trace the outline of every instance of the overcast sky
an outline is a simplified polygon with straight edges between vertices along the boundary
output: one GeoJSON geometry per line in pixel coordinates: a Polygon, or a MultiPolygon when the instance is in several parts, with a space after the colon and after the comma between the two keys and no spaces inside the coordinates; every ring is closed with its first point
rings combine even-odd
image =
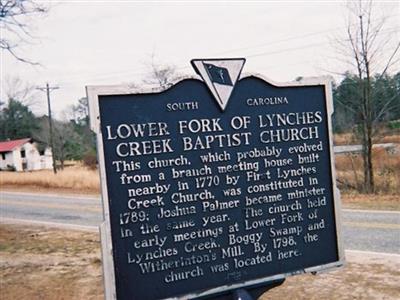
{"type": "MultiPolygon", "coordinates": [[[[61,111],[85,95],[85,85],[115,84],[133,82],[140,83],[148,73],[152,54],[156,63],[175,65],[180,74],[195,74],[190,65],[191,58],[245,57],[247,61],[243,71],[261,73],[275,81],[290,81],[299,76],[335,75],[328,72],[343,72],[347,67],[332,58],[336,56],[334,38],[344,38],[347,12],[343,1],[255,1],[227,2],[203,1],[192,2],[106,1],[59,1],[53,4],[47,17],[34,20],[35,33],[40,39],[34,45],[19,48],[21,55],[41,63],[43,67],[35,67],[17,61],[5,52],[1,58],[2,98],[7,88],[7,78],[18,77],[34,85],[43,86],[48,82],[61,88],[51,93],[52,104],[59,117],[61,111]]],[[[399,37],[400,25],[400,6],[398,1],[380,1],[377,12],[388,15],[385,31],[399,37]]],[[[37,113],[44,113],[46,109],[45,93],[40,93],[39,104],[33,109],[37,113]]]]}

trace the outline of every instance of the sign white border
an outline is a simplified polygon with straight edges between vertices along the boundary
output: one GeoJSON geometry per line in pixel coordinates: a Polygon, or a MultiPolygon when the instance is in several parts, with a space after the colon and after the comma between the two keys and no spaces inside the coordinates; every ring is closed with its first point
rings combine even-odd
{"type": "MultiPolygon", "coordinates": [[[[159,93],[167,90],[185,79],[195,79],[202,81],[201,76],[187,76],[176,79],[169,88],[138,89],[128,85],[87,86],[86,89],[89,105],[90,127],[96,133],[97,141],[97,152],[100,169],[100,176],[104,222],[100,226],[103,269],[103,276],[106,300],[112,300],[116,299],[116,292],[114,266],[114,261],[112,253],[112,247],[111,226],[105,165],[102,134],[100,129],[99,96],[159,93]]],[[[337,243],[338,247],[338,261],[331,263],[298,270],[293,272],[274,275],[244,282],[238,284],[226,285],[196,293],[192,293],[167,299],[183,300],[222,292],[282,279],[294,275],[305,273],[319,273],[344,265],[345,258],[341,230],[341,220],[340,216],[341,208],[340,193],[336,185],[336,176],[334,158],[332,128],[332,115],[334,111],[333,105],[331,81],[329,77],[308,78],[299,81],[283,83],[278,83],[271,80],[260,74],[242,74],[237,82],[247,77],[256,77],[274,86],[279,87],[324,86],[325,91],[329,141],[330,146],[329,150],[331,169],[332,186],[334,201],[337,243]]]]}

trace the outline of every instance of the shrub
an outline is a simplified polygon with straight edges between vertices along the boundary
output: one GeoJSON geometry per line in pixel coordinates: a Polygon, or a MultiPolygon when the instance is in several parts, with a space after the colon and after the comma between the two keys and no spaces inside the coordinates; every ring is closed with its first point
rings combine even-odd
{"type": "Polygon", "coordinates": [[[85,166],[92,170],[96,169],[97,167],[97,156],[95,152],[93,151],[87,151],[83,157],[83,162],[85,166]]]}
{"type": "Polygon", "coordinates": [[[390,121],[388,124],[388,127],[391,129],[400,129],[400,120],[392,120],[394,121],[390,121]]]}

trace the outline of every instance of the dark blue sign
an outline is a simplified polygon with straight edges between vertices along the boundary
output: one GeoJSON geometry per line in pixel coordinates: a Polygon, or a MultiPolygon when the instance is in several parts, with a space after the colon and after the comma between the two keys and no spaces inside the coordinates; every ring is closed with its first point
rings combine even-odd
{"type": "MultiPolygon", "coordinates": [[[[116,293],[118,299],[161,299],[173,297],[193,298],[257,284],[293,273],[323,269],[340,263],[339,250],[335,216],[334,183],[330,150],[329,115],[327,107],[325,85],[278,87],[256,77],[246,77],[236,84],[225,110],[221,111],[203,81],[187,78],[164,92],[147,94],[98,95],[100,124],[108,197],[116,293]]],[[[221,73],[228,85],[227,76],[213,67],[211,76],[217,82],[221,73]]]]}

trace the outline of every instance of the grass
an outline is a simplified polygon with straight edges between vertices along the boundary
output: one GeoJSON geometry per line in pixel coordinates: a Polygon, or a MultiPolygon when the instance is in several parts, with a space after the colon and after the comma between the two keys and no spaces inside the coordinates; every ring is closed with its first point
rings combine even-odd
{"type": "Polygon", "coordinates": [[[92,233],[54,229],[45,229],[41,227],[0,224],[0,231],[0,277],[1,299],[30,299],[34,300],[67,299],[103,299],[103,289],[100,258],[100,244],[98,234],[92,233]]]}
{"type": "Polygon", "coordinates": [[[89,193],[99,193],[100,189],[99,175],[98,171],[87,168],[80,164],[77,164],[73,166],[67,167],[63,170],[59,170],[55,175],[52,170],[44,170],[28,172],[0,172],[0,185],[3,187],[20,187],[36,190],[47,189],[64,190],[68,190],[86,194],[89,193]]]}

